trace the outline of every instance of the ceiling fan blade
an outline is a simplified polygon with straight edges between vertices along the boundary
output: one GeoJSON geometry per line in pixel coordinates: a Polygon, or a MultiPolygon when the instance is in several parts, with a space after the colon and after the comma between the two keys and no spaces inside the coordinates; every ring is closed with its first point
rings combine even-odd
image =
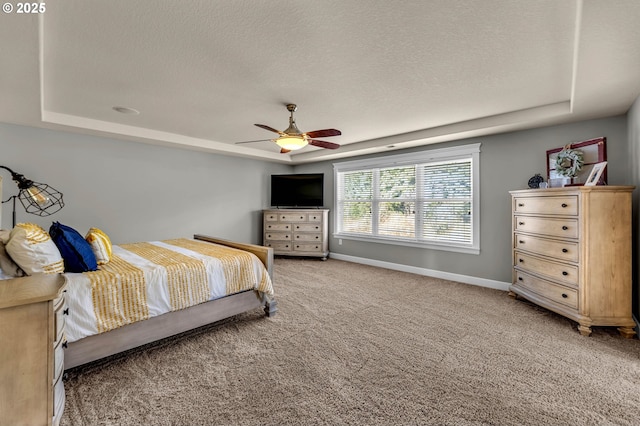
{"type": "Polygon", "coordinates": [[[341,131],[340,131],[336,129],[325,129],[321,130],[317,130],[309,132],[306,132],[306,134],[309,138],[324,137],[337,136],[341,135],[341,131]]]}
{"type": "Polygon", "coordinates": [[[291,150],[283,148],[281,148],[280,153],[284,154],[290,152],[291,152],[291,150]]]}
{"type": "Polygon", "coordinates": [[[308,143],[311,145],[323,148],[332,149],[336,149],[340,147],[340,145],[331,142],[323,141],[312,139],[308,139],[308,143]]]}
{"type": "Polygon", "coordinates": [[[255,124],[255,126],[257,126],[266,130],[271,131],[275,133],[281,134],[284,133],[271,127],[266,125],[260,124],[255,124]]]}

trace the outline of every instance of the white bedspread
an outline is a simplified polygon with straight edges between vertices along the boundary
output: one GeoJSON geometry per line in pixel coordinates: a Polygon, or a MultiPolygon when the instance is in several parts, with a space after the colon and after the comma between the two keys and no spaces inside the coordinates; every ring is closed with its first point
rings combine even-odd
{"type": "Polygon", "coordinates": [[[85,337],[114,329],[124,325],[246,290],[257,290],[272,296],[273,289],[267,270],[259,259],[252,253],[202,241],[186,239],[159,241],[113,246],[113,258],[109,263],[100,266],[98,271],[83,273],[66,273],[67,283],[66,303],[69,309],[66,326],[66,338],[69,343],[85,337]]]}

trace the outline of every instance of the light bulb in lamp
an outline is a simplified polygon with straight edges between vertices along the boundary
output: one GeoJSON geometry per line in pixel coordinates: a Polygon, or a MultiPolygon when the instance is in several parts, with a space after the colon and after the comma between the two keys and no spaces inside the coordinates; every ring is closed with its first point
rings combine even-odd
{"type": "Polygon", "coordinates": [[[46,207],[50,202],[50,200],[48,197],[41,193],[40,189],[34,186],[32,186],[27,189],[26,190],[29,195],[38,205],[42,207],[46,207]]]}

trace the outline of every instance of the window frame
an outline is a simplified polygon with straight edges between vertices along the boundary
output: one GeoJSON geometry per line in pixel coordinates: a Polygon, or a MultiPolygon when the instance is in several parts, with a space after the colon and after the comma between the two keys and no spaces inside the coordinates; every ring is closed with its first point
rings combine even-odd
{"type": "MultiPolygon", "coordinates": [[[[472,254],[480,254],[480,213],[479,209],[480,197],[480,143],[401,154],[334,163],[334,198],[333,221],[333,238],[380,243],[472,254]],[[374,169],[381,169],[406,166],[414,166],[431,163],[453,162],[461,160],[471,160],[471,243],[463,243],[428,241],[419,241],[417,237],[419,230],[415,230],[416,237],[412,239],[375,235],[366,235],[341,231],[337,229],[341,222],[338,195],[339,173],[355,171],[368,171],[374,169]]],[[[376,228],[374,224],[377,220],[374,208],[378,195],[375,191],[375,180],[378,173],[374,173],[373,181],[374,189],[372,200],[372,216],[371,220],[372,234],[376,228]]],[[[414,201],[417,207],[420,194],[417,187],[414,201]]],[[[420,223],[421,219],[419,217],[415,222],[420,223]]]]}

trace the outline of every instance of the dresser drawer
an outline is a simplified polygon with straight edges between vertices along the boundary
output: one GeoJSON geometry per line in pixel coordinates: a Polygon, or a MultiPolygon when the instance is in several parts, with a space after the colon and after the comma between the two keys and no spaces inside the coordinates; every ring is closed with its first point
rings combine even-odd
{"type": "Polygon", "coordinates": [[[279,214],[279,220],[282,222],[306,222],[307,220],[307,214],[305,213],[283,213],[279,214]]]}
{"type": "Polygon", "coordinates": [[[272,223],[274,224],[268,223],[265,227],[267,231],[287,231],[291,230],[291,225],[288,223],[272,223]]]}
{"type": "Polygon", "coordinates": [[[297,224],[293,225],[293,227],[294,231],[307,232],[321,232],[322,228],[321,224],[303,223],[299,224],[297,224]]]}
{"type": "Polygon", "coordinates": [[[277,222],[278,220],[278,214],[276,213],[265,213],[264,216],[264,220],[268,222],[277,222]]]}
{"type": "Polygon", "coordinates": [[[538,254],[545,256],[549,256],[559,260],[564,260],[574,262],[578,262],[579,258],[579,246],[576,242],[553,240],[521,234],[515,234],[514,239],[514,248],[525,251],[538,254]]]}
{"type": "Polygon", "coordinates": [[[549,281],[534,277],[521,271],[516,271],[516,277],[514,285],[527,289],[543,297],[552,301],[569,307],[574,309],[578,309],[578,294],[577,290],[569,288],[563,286],[549,281]]]}
{"type": "Polygon", "coordinates": [[[523,253],[519,251],[515,251],[514,256],[514,267],[517,269],[539,275],[547,276],[554,281],[563,283],[577,287],[579,276],[579,270],[578,266],[550,261],[545,259],[523,253]]]}
{"type": "Polygon", "coordinates": [[[274,249],[274,251],[278,252],[287,251],[291,251],[292,247],[292,244],[290,243],[278,242],[280,243],[272,242],[266,242],[265,245],[266,247],[270,247],[274,249]]]}
{"type": "Polygon", "coordinates": [[[514,219],[515,223],[514,224],[516,231],[527,232],[557,237],[577,239],[579,234],[578,229],[578,220],[569,218],[566,219],[562,218],[558,219],[554,218],[529,216],[515,216],[514,219]]]}
{"type": "Polygon", "coordinates": [[[290,233],[270,232],[266,232],[265,237],[266,241],[290,241],[291,239],[291,235],[290,233]]]}
{"type": "Polygon", "coordinates": [[[567,195],[565,196],[543,197],[514,197],[513,212],[518,213],[546,214],[553,215],[578,215],[578,195],[567,195]]]}
{"type": "Polygon", "coordinates": [[[308,216],[308,221],[316,223],[317,222],[322,222],[323,218],[323,215],[319,213],[318,214],[314,213],[309,213],[308,216]]]}
{"type": "Polygon", "coordinates": [[[295,251],[308,252],[316,252],[321,253],[323,252],[321,244],[294,244],[294,253],[295,251]]]}
{"type": "Polygon", "coordinates": [[[320,234],[314,234],[311,233],[307,234],[296,234],[294,235],[294,239],[296,242],[301,241],[301,242],[318,241],[322,241],[322,235],[320,234]]]}

